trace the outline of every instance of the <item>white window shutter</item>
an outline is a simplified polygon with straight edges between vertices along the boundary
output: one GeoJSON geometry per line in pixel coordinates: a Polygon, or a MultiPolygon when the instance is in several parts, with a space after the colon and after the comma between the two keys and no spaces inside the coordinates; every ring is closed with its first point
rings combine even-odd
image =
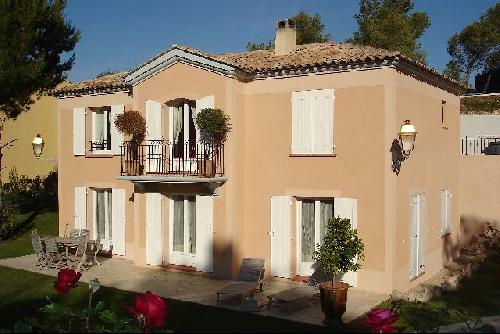
{"type": "Polygon", "coordinates": [[[206,96],[196,100],[196,114],[203,109],[208,108],[213,108],[215,107],[214,100],[214,96],[212,95],[210,96],[206,96]]]}
{"type": "Polygon", "coordinates": [[[410,252],[410,278],[414,278],[417,277],[419,272],[418,267],[418,263],[419,233],[418,227],[419,213],[419,195],[411,196],[410,205],[411,233],[410,238],[411,242],[410,243],[411,247],[410,252]]]}
{"type": "MultiPolygon", "coordinates": [[[[147,100],[146,103],[146,140],[162,140],[162,123],[161,104],[155,101],[147,100]]],[[[162,149],[162,145],[155,145],[147,150],[146,169],[147,172],[159,172],[160,170],[162,159],[161,160],[162,149]]]]}
{"type": "Polygon", "coordinates": [[[73,147],[74,155],[85,155],[85,107],[78,107],[73,109],[73,147]]]}
{"type": "Polygon", "coordinates": [[[213,196],[205,196],[197,195],[196,198],[196,267],[197,271],[206,272],[213,272],[213,236],[214,232],[213,219],[213,196]]]}
{"type": "Polygon", "coordinates": [[[118,130],[115,125],[115,121],[117,116],[124,113],[124,105],[123,104],[119,105],[112,105],[111,108],[110,122],[111,138],[111,147],[113,155],[121,155],[121,147],[120,147],[123,143],[124,138],[122,134],[118,130]]]}
{"type": "Polygon", "coordinates": [[[418,259],[418,276],[425,271],[425,260],[426,238],[426,234],[425,232],[427,223],[426,220],[426,194],[419,194],[419,217],[418,226],[419,236],[418,259]]]}
{"type": "MultiPolygon", "coordinates": [[[[352,228],[357,228],[357,199],[345,198],[334,198],[334,217],[346,218],[350,220],[352,228]]],[[[342,281],[354,287],[358,286],[357,285],[357,273],[350,271],[343,274],[342,281]]],[[[357,263],[357,257],[356,260],[357,263]]]]}
{"type": "Polygon", "coordinates": [[[75,215],[74,213],[75,221],[75,229],[87,229],[87,191],[86,187],[75,187],[75,215]]]}
{"type": "Polygon", "coordinates": [[[292,154],[304,154],[311,153],[312,149],[311,116],[310,109],[311,111],[311,100],[308,96],[308,92],[292,92],[292,146],[291,148],[292,154]]]}
{"type": "Polygon", "coordinates": [[[146,140],[162,140],[162,133],[161,104],[158,102],[150,100],[146,100],[146,140]]]}
{"type": "Polygon", "coordinates": [[[158,193],[147,193],[146,196],[146,263],[153,265],[161,265],[163,258],[162,235],[162,195],[158,193]]]}
{"type": "Polygon", "coordinates": [[[271,275],[281,277],[289,278],[291,274],[290,261],[290,246],[291,204],[291,200],[289,196],[272,196],[271,199],[271,275]]]}
{"type": "Polygon", "coordinates": [[[446,233],[451,233],[452,227],[452,216],[451,212],[452,198],[452,194],[450,190],[447,190],[446,193],[446,201],[447,203],[446,208],[447,226],[446,233]]]}
{"type": "Polygon", "coordinates": [[[113,249],[113,253],[117,255],[125,255],[125,231],[126,227],[125,222],[126,222],[125,207],[125,189],[112,189],[112,227],[113,249]]]}
{"type": "Polygon", "coordinates": [[[313,116],[314,120],[314,142],[313,153],[318,154],[333,154],[333,103],[334,99],[333,94],[333,90],[326,89],[324,90],[318,90],[312,92],[313,105],[312,109],[314,114],[313,116]]]}

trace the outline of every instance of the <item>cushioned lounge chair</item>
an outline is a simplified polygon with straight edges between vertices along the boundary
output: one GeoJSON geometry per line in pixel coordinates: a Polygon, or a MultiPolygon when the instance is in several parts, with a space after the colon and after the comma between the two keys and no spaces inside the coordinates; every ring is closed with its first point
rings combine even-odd
{"type": "Polygon", "coordinates": [[[216,292],[218,304],[221,295],[241,296],[242,304],[247,296],[252,296],[255,289],[260,285],[260,291],[263,292],[264,263],[264,259],[258,258],[244,258],[240,267],[239,272],[235,280],[216,292]]]}

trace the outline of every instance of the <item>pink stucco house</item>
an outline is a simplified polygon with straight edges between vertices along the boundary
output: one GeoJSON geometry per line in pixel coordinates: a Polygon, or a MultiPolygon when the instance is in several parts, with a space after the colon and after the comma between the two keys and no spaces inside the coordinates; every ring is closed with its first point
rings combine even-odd
{"type": "Polygon", "coordinates": [[[314,247],[321,239],[325,222],[334,215],[349,218],[365,242],[366,257],[358,273],[346,273],[344,279],[353,286],[377,292],[408,289],[438,271],[453,254],[449,246],[457,241],[459,229],[459,96],[465,88],[429,68],[397,53],[374,48],[329,42],[296,46],[294,29],[288,21],[279,21],[274,49],[218,55],[176,44],[129,71],[69,85],[55,92],[58,99],[60,234],[68,228],[86,228],[117,256],[133,260],[137,265],[168,266],[210,273],[218,277],[233,277],[243,257],[265,258],[266,275],[290,278],[311,275],[314,247]],[[224,147],[205,151],[199,144],[200,135],[194,121],[199,110],[208,107],[220,108],[231,117],[232,130],[224,147]],[[128,145],[114,127],[114,117],[126,110],[138,110],[147,120],[147,138],[132,158],[128,145]],[[401,124],[409,119],[418,131],[414,149],[405,161],[398,160],[397,141],[401,124]],[[208,161],[215,174],[202,172],[208,161]]]}

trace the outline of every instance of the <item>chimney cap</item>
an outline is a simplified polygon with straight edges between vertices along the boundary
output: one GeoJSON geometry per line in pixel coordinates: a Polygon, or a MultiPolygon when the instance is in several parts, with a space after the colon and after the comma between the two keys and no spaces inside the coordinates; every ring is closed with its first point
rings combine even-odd
{"type": "Polygon", "coordinates": [[[293,20],[291,19],[286,19],[282,20],[278,20],[277,23],[277,27],[278,29],[283,28],[295,28],[295,24],[293,20]]]}

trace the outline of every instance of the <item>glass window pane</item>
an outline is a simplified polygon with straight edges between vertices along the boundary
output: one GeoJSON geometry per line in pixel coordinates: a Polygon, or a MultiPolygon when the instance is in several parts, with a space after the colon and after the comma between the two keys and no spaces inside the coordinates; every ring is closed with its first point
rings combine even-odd
{"type": "Polygon", "coordinates": [[[111,111],[106,111],[105,114],[105,134],[104,138],[106,141],[105,149],[110,150],[111,150],[111,140],[110,121],[111,111]]]}
{"type": "Polygon", "coordinates": [[[315,224],[314,220],[315,214],[315,205],[314,201],[302,201],[302,225],[301,248],[301,262],[313,262],[313,258],[315,247],[315,224]]]}
{"type": "Polygon", "coordinates": [[[184,252],[184,201],[182,196],[174,196],[174,213],[173,236],[173,250],[179,252],[184,252]]]}
{"type": "Polygon", "coordinates": [[[188,213],[189,235],[189,253],[196,254],[196,197],[194,196],[189,196],[188,198],[187,196],[188,213]]]}
{"type": "Polygon", "coordinates": [[[326,229],[326,225],[328,221],[332,218],[333,218],[333,200],[324,200],[320,202],[320,243],[323,244],[323,241],[326,229]]]}
{"type": "Polygon", "coordinates": [[[94,124],[94,141],[97,142],[102,142],[105,138],[105,127],[104,123],[105,119],[104,116],[105,116],[103,111],[95,111],[94,114],[95,123],[94,124]]]}

